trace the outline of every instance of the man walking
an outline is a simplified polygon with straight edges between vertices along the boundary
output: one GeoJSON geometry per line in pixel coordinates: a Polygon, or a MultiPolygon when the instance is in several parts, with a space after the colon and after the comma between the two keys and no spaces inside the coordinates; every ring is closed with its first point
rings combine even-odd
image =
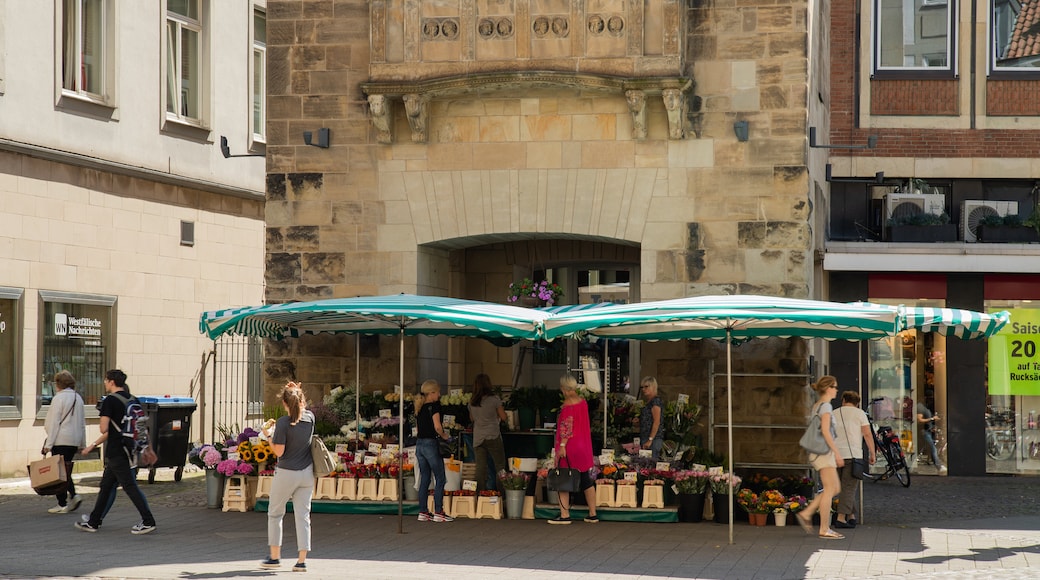
{"type": "Polygon", "coordinates": [[[104,449],[105,465],[95,505],[87,521],[76,522],[75,527],[86,532],[97,532],[107,511],[107,503],[117,484],[121,486],[141,515],[142,521],[131,528],[131,534],[146,534],[156,530],[156,523],[146,499],[137,484],[133,469],[133,433],[127,439],[123,435],[123,429],[132,429],[132,425],[122,425],[127,406],[132,399],[126,384],[127,375],[122,370],[115,369],[107,371],[104,383],[105,391],[109,396],[104,397],[100,410],[100,437],[93,443],[85,448],[82,453],[86,455],[100,444],[105,442],[104,449]]]}

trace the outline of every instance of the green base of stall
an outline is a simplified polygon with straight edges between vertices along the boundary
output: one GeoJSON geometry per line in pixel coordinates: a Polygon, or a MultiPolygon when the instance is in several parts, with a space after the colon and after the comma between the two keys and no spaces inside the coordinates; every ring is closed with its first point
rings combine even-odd
{"type": "MultiPolygon", "coordinates": [[[[312,513],[343,514],[379,514],[394,515],[398,513],[398,502],[381,501],[312,500],[312,513]]],[[[617,521],[667,523],[678,522],[677,510],[672,506],[661,509],[611,508],[600,507],[597,511],[599,518],[604,521],[617,521]]],[[[535,507],[534,515],[536,519],[549,519],[559,515],[559,507],[547,504],[540,504],[535,507]]],[[[586,506],[572,506],[571,511],[571,519],[582,520],[589,513],[586,506]]],[[[419,510],[416,502],[414,500],[403,503],[403,514],[409,516],[417,516],[419,510]]],[[[258,499],[254,507],[256,512],[267,512],[269,503],[267,499],[258,499]]],[[[287,511],[292,512],[292,502],[287,505],[287,511]]]]}

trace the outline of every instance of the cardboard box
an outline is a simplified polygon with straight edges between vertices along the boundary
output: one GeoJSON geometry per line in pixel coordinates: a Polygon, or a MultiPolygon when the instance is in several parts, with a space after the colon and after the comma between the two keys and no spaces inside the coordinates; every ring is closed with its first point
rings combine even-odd
{"type": "Polygon", "coordinates": [[[33,488],[41,488],[68,480],[63,457],[59,456],[52,456],[30,463],[29,468],[30,481],[33,488]]]}

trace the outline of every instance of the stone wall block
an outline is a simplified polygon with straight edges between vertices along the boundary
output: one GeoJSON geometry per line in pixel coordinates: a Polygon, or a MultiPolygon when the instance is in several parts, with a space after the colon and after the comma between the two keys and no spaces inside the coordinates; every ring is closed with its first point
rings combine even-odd
{"type": "Polygon", "coordinates": [[[760,33],[787,32],[792,30],[795,18],[793,6],[760,6],[755,10],[756,14],[756,30],[760,33]]]}
{"type": "MultiPolygon", "coordinates": [[[[291,68],[288,61],[289,47],[273,47],[269,46],[267,50],[267,74],[266,78],[267,86],[267,99],[269,103],[273,95],[285,95],[290,93],[290,86],[291,68]]],[[[268,112],[268,119],[272,119],[270,109],[268,112]]]]}
{"type": "Polygon", "coordinates": [[[798,222],[788,221],[784,222],[778,221],[769,221],[766,231],[765,247],[774,248],[797,248],[799,249],[808,248],[811,240],[811,235],[808,224],[804,222],[798,222]]]}
{"type": "Polygon", "coordinates": [[[758,106],[763,110],[776,110],[789,109],[794,104],[789,101],[790,97],[790,93],[787,87],[779,85],[762,86],[758,91],[758,106]]]}
{"type": "Polygon", "coordinates": [[[285,251],[285,237],[283,228],[268,226],[265,230],[265,246],[268,251],[285,251]]]}
{"type": "Polygon", "coordinates": [[[316,71],[325,70],[325,64],[326,58],[325,51],[325,47],[302,45],[297,44],[291,48],[290,55],[290,64],[293,71],[316,71]]]}
{"type": "Polygon", "coordinates": [[[745,221],[737,223],[738,235],[738,248],[763,248],[767,231],[767,226],[765,222],[755,221],[745,221]]]}
{"type": "Polygon", "coordinates": [[[330,282],[338,282],[343,280],[345,257],[342,253],[335,253],[316,252],[302,254],[301,258],[302,270],[302,281],[306,283],[318,284],[330,282]]]}
{"type": "Polygon", "coordinates": [[[265,278],[268,284],[294,284],[299,282],[301,278],[301,258],[299,253],[268,252],[266,257],[265,278]]]}
{"type": "Polygon", "coordinates": [[[799,32],[793,32],[784,34],[772,34],[768,35],[768,50],[766,54],[771,57],[799,57],[803,58],[807,56],[807,46],[808,40],[806,34],[799,32]]]}
{"type": "Polygon", "coordinates": [[[335,118],[342,118],[347,115],[351,104],[348,97],[341,95],[328,95],[320,96],[308,95],[301,100],[300,104],[302,117],[318,119],[335,118]]]}
{"type": "Polygon", "coordinates": [[[319,237],[319,229],[315,226],[300,226],[298,225],[282,229],[284,240],[284,245],[287,250],[296,252],[315,251],[318,249],[319,237]]]}
{"type": "Polygon", "coordinates": [[[726,56],[733,60],[756,60],[766,55],[766,51],[767,39],[761,36],[755,35],[720,35],[718,38],[718,53],[726,56]]]}
{"type": "Polygon", "coordinates": [[[323,175],[320,173],[301,173],[290,173],[287,177],[291,199],[299,201],[308,200],[318,200],[322,199],[321,192],[323,181],[323,175]]]}
{"type": "Polygon", "coordinates": [[[281,202],[273,201],[265,204],[264,213],[265,221],[268,226],[288,226],[293,224],[294,220],[292,212],[292,204],[289,202],[281,202]]]}
{"type": "Polygon", "coordinates": [[[769,139],[761,139],[754,141],[749,141],[749,162],[753,165],[799,165],[805,163],[806,151],[806,143],[804,138],[797,139],[793,138],[787,139],[773,138],[769,139]]]}

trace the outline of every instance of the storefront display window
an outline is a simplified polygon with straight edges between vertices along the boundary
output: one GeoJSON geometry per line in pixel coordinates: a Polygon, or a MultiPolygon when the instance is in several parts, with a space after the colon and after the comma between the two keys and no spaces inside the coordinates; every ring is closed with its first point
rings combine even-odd
{"type": "MultiPolygon", "coordinates": [[[[933,474],[939,469],[932,464],[930,450],[925,448],[917,423],[918,405],[924,405],[930,413],[937,414],[940,418],[936,435],[940,461],[945,465],[947,452],[942,431],[946,414],[946,367],[945,363],[946,337],[938,333],[926,333],[909,329],[892,338],[869,341],[868,391],[864,398],[868,405],[866,410],[875,424],[890,426],[899,437],[912,471],[933,474]]],[[[880,303],[941,307],[945,306],[941,300],[871,300],[880,303]]]]}
{"type": "Polygon", "coordinates": [[[39,369],[39,385],[40,413],[45,415],[45,410],[54,394],[53,376],[60,370],[69,370],[77,380],[77,388],[87,406],[88,413],[93,412],[95,403],[104,395],[103,379],[106,370],[115,367],[114,361],[115,345],[114,312],[115,298],[112,297],[41,291],[40,324],[41,343],[39,369]]]}
{"type": "Polygon", "coordinates": [[[1007,310],[1011,313],[1011,322],[989,341],[987,368],[986,450],[987,454],[987,473],[1035,473],[1040,471],[1040,430],[1038,424],[1040,413],[1040,342],[1040,308],[1030,301],[1002,301],[992,300],[985,303],[988,312],[1007,310]]]}
{"type": "Polygon", "coordinates": [[[19,384],[21,322],[20,318],[22,290],[18,289],[0,287],[0,417],[15,418],[19,417],[18,400],[19,384]]]}

